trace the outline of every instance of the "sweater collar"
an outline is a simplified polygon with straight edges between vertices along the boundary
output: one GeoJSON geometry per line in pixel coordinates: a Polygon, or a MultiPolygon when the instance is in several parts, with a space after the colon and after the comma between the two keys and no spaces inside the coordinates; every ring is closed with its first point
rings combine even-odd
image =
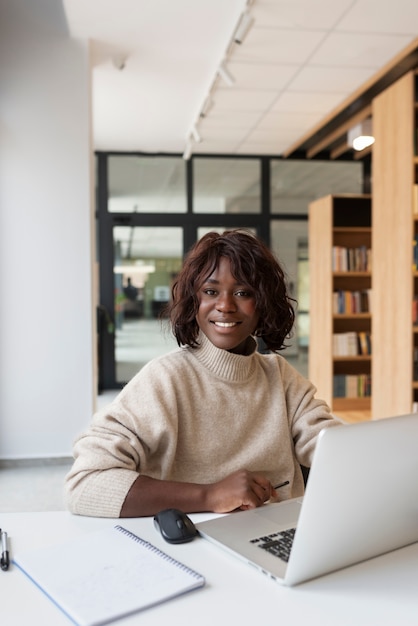
{"type": "Polygon", "coordinates": [[[256,340],[252,337],[248,337],[247,350],[247,355],[238,355],[216,347],[215,345],[211,343],[204,333],[200,332],[198,340],[200,345],[196,348],[192,348],[192,352],[202,365],[216,375],[232,382],[241,382],[246,380],[253,372],[255,368],[255,356],[257,345],[256,340]]]}

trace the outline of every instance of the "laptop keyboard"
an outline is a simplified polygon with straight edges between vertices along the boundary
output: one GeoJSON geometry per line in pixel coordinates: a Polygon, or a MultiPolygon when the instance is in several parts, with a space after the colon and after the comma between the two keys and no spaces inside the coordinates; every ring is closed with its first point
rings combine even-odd
{"type": "Polygon", "coordinates": [[[274,556],[275,556],[286,562],[288,562],[296,528],[292,528],[284,531],[276,532],[275,533],[250,540],[251,543],[267,551],[274,556]]]}

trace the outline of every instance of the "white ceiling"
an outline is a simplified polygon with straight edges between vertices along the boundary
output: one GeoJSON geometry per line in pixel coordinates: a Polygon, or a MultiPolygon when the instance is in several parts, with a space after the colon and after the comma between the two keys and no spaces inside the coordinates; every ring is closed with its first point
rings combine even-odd
{"type": "Polygon", "coordinates": [[[418,0],[254,0],[248,3],[244,0],[62,0],[71,36],[92,39],[94,148],[98,150],[161,152],[184,152],[192,129],[196,124],[201,143],[192,142],[193,153],[261,154],[280,155],[415,39],[418,33],[418,0]],[[242,45],[233,43],[233,36],[242,13],[246,8],[255,21],[242,45]],[[217,73],[222,60],[236,80],[233,86],[228,86],[217,73]],[[201,118],[199,114],[210,92],[213,105],[207,116],[201,118]],[[115,67],[122,62],[125,69],[115,67]]]}

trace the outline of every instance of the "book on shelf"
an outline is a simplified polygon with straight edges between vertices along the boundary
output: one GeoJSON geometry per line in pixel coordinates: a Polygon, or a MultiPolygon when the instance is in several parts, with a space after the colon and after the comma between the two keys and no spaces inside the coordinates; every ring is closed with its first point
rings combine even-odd
{"type": "Polygon", "coordinates": [[[413,350],[413,381],[418,381],[418,347],[415,346],[413,350]]]}
{"type": "Polygon", "coordinates": [[[361,272],[370,271],[371,267],[371,249],[364,245],[354,248],[350,248],[342,246],[333,246],[332,251],[332,267],[334,272],[351,272],[349,271],[361,272]]]}
{"type": "Polygon", "coordinates": [[[354,330],[342,333],[333,333],[333,356],[349,356],[370,355],[372,351],[371,334],[366,331],[355,332],[354,330]]]}
{"type": "Polygon", "coordinates": [[[358,340],[359,354],[364,355],[370,355],[372,351],[371,344],[371,335],[369,332],[361,331],[358,334],[358,340]]]}
{"type": "Polygon", "coordinates": [[[371,289],[356,291],[349,291],[339,290],[333,292],[333,314],[340,314],[367,313],[371,312],[371,289]]]}
{"type": "Polygon", "coordinates": [[[416,216],[418,213],[418,184],[414,184],[413,187],[413,199],[412,197],[413,203],[413,212],[416,216]]]}
{"type": "Polygon", "coordinates": [[[414,295],[412,303],[412,319],[413,325],[418,325],[418,296],[416,295],[414,295]]]}
{"type": "Polygon", "coordinates": [[[344,333],[333,333],[333,356],[356,356],[358,353],[357,337],[357,333],[353,332],[348,332],[344,333]]]}
{"type": "Polygon", "coordinates": [[[362,398],[371,396],[371,375],[367,374],[352,375],[340,374],[336,374],[333,378],[333,396],[336,398],[362,398]]]}
{"type": "Polygon", "coordinates": [[[418,242],[417,238],[414,238],[413,243],[413,261],[412,265],[413,271],[417,271],[418,267],[418,242]]]}

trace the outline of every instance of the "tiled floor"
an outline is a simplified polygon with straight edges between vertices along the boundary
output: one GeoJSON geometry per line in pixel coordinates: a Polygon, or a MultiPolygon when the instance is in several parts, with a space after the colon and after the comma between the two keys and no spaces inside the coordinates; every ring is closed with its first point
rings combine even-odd
{"type": "Polygon", "coordinates": [[[71,465],[71,460],[67,463],[54,464],[51,462],[41,465],[6,467],[0,467],[0,517],[2,512],[41,511],[64,510],[63,489],[64,477],[71,465]]]}
{"type": "MultiPolygon", "coordinates": [[[[72,464],[72,458],[55,460],[49,459],[32,461],[3,461],[0,465],[0,517],[2,512],[43,511],[65,510],[63,495],[64,479],[72,464]]],[[[109,403],[118,392],[114,391],[102,393],[98,398],[98,408],[109,403]]]]}

